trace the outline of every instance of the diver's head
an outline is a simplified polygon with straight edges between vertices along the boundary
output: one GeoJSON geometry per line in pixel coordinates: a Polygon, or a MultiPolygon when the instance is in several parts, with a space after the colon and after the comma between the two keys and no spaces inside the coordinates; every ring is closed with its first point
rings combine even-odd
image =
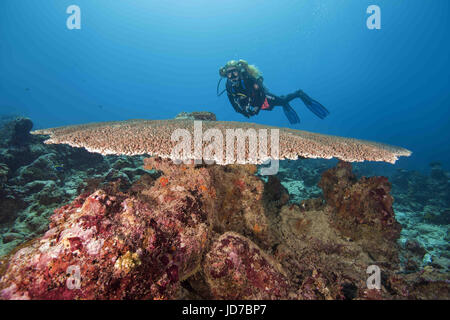
{"type": "Polygon", "coordinates": [[[244,60],[238,60],[240,61],[232,60],[231,60],[223,67],[219,69],[219,73],[221,77],[225,77],[233,83],[235,83],[239,82],[242,78],[246,70],[244,63],[243,65],[244,60]]]}
{"type": "Polygon", "coordinates": [[[219,69],[219,73],[221,77],[229,79],[231,82],[235,83],[242,79],[250,76],[256,79],[262,78],[262,74],[258,68],[254,65],[249,65],[246,60],[241,59],[237,61],[235,60],[231,60],[227,62],[225,66],[224,66],[219,69]]]}

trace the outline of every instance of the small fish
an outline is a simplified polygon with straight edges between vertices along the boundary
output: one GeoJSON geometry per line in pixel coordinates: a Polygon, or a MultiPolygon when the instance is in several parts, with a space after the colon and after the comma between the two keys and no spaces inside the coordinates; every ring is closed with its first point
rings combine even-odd
{"type": "Polygon", "coordinates": [[[59,164],[54,166],[55,168],[58,172],[62,172],[64,170],[64,166],[63,164],[59,164]]]}

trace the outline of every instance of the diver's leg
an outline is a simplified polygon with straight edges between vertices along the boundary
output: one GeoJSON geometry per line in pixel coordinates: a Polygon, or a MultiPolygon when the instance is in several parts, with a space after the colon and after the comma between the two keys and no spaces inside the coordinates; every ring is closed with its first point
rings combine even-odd
{"type": "Polygon", "coordinates": [[[282,97],[269,93],[271,92],[266,92],[266,97],[269,104],[269,108],[265,110],[271,110],[276,106],[283,106],[289,102],[287,100],[282,97]]]}
{"type": "Polygon", "coordinates": [[[299,98],[303,101],[306,107],[319,118],[323,119],[331,113],[321,104],[317,101],[308,96],[306,93],[301,90],[298,90],[297,93],[299,94],[299,98]]]}
{"type": "Polygon", "coordinates": [[[291,124],[295,124],[300,122],[300,119],[298,115],[294,109],[288,104],[290,103],[286,103],[281,107],[283,107],[283,111],[285,115],[288,119],[291,124]]]}
{"type": "Polygon", "coordinates": [[[284,114],[288,119],[291,124],[295,124],[300,122],[300,118],[299,117],[295,111],[289,104],[288,99],[282,96],[277,96],[267,92],[266,95],[267,100],[269,104],[269,108],[265,110],[271,110],[276,106],[282,106],[284,114]]]}
{"type": "Polygon", "coordinates": [[[300,98],[301,96],[302,91],[301,90],[297,90],[299,91],[296,91],[285,96],[282,96],[282,98],[283,98],[288,102],[289,102],[296,98],[300,98]]]}
{"type": "Polygon", "coordinates": [[[330,113],[325,107],[315,100],[310,97],[304,92],[300,90],[295,91],[295,92],[282,97],[283,98],[288,102],[296,98],[300,98],[308,109],[321,119],[324,119],[330,113]]]}

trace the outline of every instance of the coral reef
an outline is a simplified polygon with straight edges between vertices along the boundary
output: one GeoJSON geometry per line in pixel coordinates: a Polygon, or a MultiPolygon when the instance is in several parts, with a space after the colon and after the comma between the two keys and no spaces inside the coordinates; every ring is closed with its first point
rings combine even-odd
{"type": "Polygon", "coordinates": [[[0,132],[0,256],[5,254],[21,243],[40,235],[48,229],[48,217],[52,214],[53,210],[74,199],[83,191],[93,191],[99,188],[104,188],[107,184],[112,182],[117,183],[117,179],[121,179],[120,185],[127,187],[139,179],[141,175],[150,173],[140,168],[142,164],[142,157],[121,157],[113,156],[103,157],[97,154],[90,153],[83,149],[77,149],[62,145],[44,145],[42,137],[32,136],[29,132],[32,126],[30,119],[19,117],[14,117],[4,122],[0,132]]]}
{"type": "Polygon", "coordinates": [[[404,249],[401,258],[409,271],[416,271],[428,266],[443,272],[450,272],[450,264],[449,228],[450,220],[450,172],[444,171],[440,163],[430,163],[430,175],[425,175],[416,171],[398,170],[390,178],[393,185],[394,207],[397,219],[403,225],[400,243],[404,249]],[[425,250],[425,254],[412,256],[407,246],[412,243],[416,243],[425,250]]]}
{"type": "Polygon", "coordinates": [[[322,191],[318,186],[319,181],[322,173],[333,166],[337,162],[333,160],[315,159],[300,159],[296,161],[288,160],[280,161],[279,171],[276,176],[279,178],[283,186],[289,191],[290,197],[290,202],[299,203],[305,200],[322,196],[322,191]]]}
{"type": "MultiPolygon", "coordinates": [[[[433,267],[436,271],[449,272],[450,265],[449,226],[448,219],[450,211],[448,193],[450,189],[448,182],[449,172],[445,171],[439,163],[432,163],[430,175],[425,175],[419,172],[392,167],[388,167],[381,163],[355,163],[353,167],[354,179],[360,179],[364,176],[374,176],[386,174],[392,185],[391,195],[394,199],[393,206],[396,220],[401,224],[402,228],[398,243],[400,247],[400,258],[403,271],[408,272],[417,272],[427,266],[433,267]],[[418,255],[410,251],[411,243],[415,243],[425,250],[424,254],[418,255]]],[[[298,203],[311,198],[321,197],[323,192],[315,186],[309,186],[308,181],[318,182],[321,174],[335,165],[335,161],[325,160],[313,160],[306,159],[298,161],[286,161],[280,162],[280,170],[277,176],[280,177],[282,183],[289,191],[291,202],[298,203]]]]}
{"type": "MultiPolygon", "coordinates": [[[[101,156],[64,145],[42,145],[43,137],[29,135],[30,120],[21,118],[5,125],[0,150],[0,254],[7,254],[0,259],[0,299],[435,299],[450,299],[448,277],[448,174],[439,163],[432,163],[430,176],[399,169],[389,179],[379,176],[366,177],[374,170],[361,164],[354,171],[350,163],[322,160],[282,161],[277,176],[263,177],[255,165],[178,165],[158,157],[101,156]],[[381,270],[381,290],[367,288],[367,268],[376,264],[381,270]]],[[[60,143],[69,135],[99,129],[96,124],[53,129],[60,143]]],[[[143,121],[118,123],[119,132],[142,128],[143,121]]],[[[314,135],[315,146],[325,146],[328,140],[314,135]]],[[[113,127],[102,127],[108,139],[116,134],[113,127]]],[[[152,122],[154,133],[161,132],[159,126],[169,122],[152,122]]],[[[109,148],[106,153],[119,152],[109,148]]]]}
{"type": "MultiPolygon", "coordinates": [[[[425,217],[426,213],[432,213],[427,217],[433,220],[432,216],[439,216],[444,219],[448,219],[448,215],[442,214],[450,208],[450,173],[443,170],[439,163],[432,163],[430,175],[426,176],[416,171],[409,171],[401,169],[397,170],[390,178],[393,184],[396,188],[392,191],[396,201],[396,207],[402,211],[421,211],[425,217]]],[[[444,221],[448,225],[449,220],[444,221]]]]}
{"type": "MultiPolygon", "coordinates": [[[[445,275],[429,267],[416,272],[399,273],[401,266],[397,258],[400,248],[395,241],[401,234],[394,217],[385,215],[392,213],[388,182],[379,177],[355,179],[349,164],[341,162],[334,168],[324,172],[320,184],[324,191],[326,201],[311,199],[298,204],[288,203],[288,195],[276,176],[265,182],[258,177],[255,166],[216,166],[173,165],[170,161],[152,157],[145,160],[145,169],[159,171],[159,176],[144,175],[124,191],[113,184],[106,189],[83,194],[69,204],[57,209],[51,219],[50,228],[45,235],[19,247],[3,259],[0,270],[0,296],[4,299],[179,299],[187,298],[208,299],[389,299],[449,298],[445,275]],[[382,290],[368,290],[366,268],[374,263],[382,269],[382,290]],[[67,269],[72,266],[78,267],[81,282],[79,288],[72,288],[67,284],[75,277],[67,269]],[[348,223],[337,223],[336,219],[350,219],[348,223]]],[[[408,244],[410,251],[418,256],[424,251],[415,244],[408,244]]]]}

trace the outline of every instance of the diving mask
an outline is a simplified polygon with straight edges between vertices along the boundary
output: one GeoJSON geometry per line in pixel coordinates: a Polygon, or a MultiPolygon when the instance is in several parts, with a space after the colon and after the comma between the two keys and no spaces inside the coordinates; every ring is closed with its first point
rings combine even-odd
{"type": "Polygon", "coordinates": [[[239,71],[235,68],[231,68],[227,70],[226,71],[226,76],[230,81],[235,82],[239,80],[240,76],[240,75],[239,71]]]}

